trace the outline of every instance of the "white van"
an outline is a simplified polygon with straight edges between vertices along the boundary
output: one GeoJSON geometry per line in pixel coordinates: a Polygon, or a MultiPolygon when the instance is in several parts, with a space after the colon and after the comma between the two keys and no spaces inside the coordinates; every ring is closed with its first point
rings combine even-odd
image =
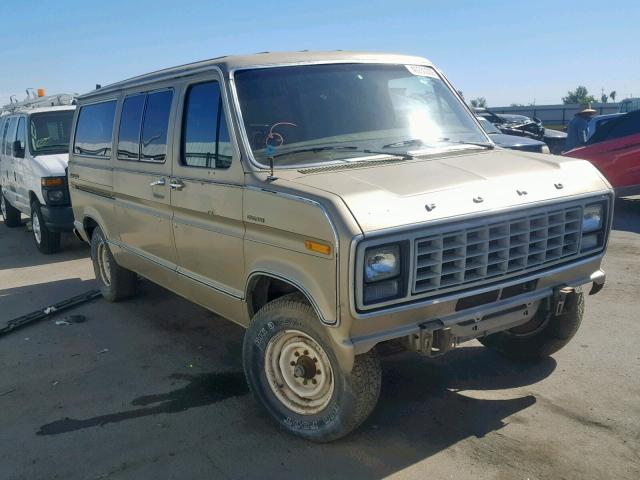
{"type": "Polygon", "coordinates": [[[46,255],[60,250],[60,233],[73,230],[73,213],[71,208],[66,171],[68,162],[69,141],[74,110],[73,97],[66,94],[6,105],[4,115],[0,116],[0,203],[5,226],[12,227],[22,226],[21,213],[31,218],[34,239],[39,250],[46,255]],[[37,106],[48,104],[56,106],[37,106]]]}

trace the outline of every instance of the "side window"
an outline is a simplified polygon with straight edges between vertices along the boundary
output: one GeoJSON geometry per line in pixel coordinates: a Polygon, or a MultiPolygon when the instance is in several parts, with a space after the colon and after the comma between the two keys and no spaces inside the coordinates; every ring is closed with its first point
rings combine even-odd
{"type": "Polygon", "coordinates": [[[187,166],[209,168],[229,168],[232,157],[232,151],[226,119],[224,113],[219,83],[212,81],[190,86],[186,94],[183,118],[181,154],[181,163],[187,166]]]}
{"type": "Polygon", "coordinates": [[[5,137],[4,146],[4,151],[5,155],[12,156],[12,139],[15,138],[15,130],[17,119],[16,117],[11,117],[6,124],[8,129],[5,137]]]}
{"type": "Polygon", "coordinates": [[[115,114],[116,100],[106,102],[83,106],[80,110],[77,122],[76,132],[73,149],[73,153],[101,157],[109,157],[111,153],[113,123],[115,114]]]}
{"type": "Polygon", "coordinates": [[[139,151],[140,131],[145,101],[146,95],[142,94],[138,94],[125,97],[123,104],[120,122],[117,149],[117,155],[119,159],[128,160],[139,160],[139,151]]]}
{"type": "Polygon", "coordinates": [[[0,146],[0,153],[4,154],[5,152],[5,147],[7,139],[9,123],[9,119],[5,119],[3,125],[2,132],[2,136],[0,146]]]}
{"type": "Polygon", "coordinates": [[[148,94],[147,98],[142,130],[141,160],[145,161],[164,162],[166,157],[167,143],[167,135],[169,118],[173,93],[171,90],[167,90],[148,94]]]}
{"type": "Polygon", "coordinates": [[[20,146],[19,151],[20,149],[21,155],[20,153],[20,158],[24,158],[25,154],[26,138],[25,117],[20,117],[18,121],[15,140],[19,142],[20,146]]]}

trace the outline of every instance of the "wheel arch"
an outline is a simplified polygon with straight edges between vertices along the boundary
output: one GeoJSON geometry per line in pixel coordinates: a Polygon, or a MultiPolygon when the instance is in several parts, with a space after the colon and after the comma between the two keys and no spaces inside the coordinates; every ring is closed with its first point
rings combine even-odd
{"type": "Polygon", "coordinates": [[[255,271],[250,274],[248,278],[245,292],[245,296],[248,312],[250,318],[267,303],[285,295],[296,292],[302,294],[314,310],[320,321],[325,324],[331,324],[332,322],[326,319],[317,303],[309,291],[297,281],[274,272],[268,271],[255,271]]]}

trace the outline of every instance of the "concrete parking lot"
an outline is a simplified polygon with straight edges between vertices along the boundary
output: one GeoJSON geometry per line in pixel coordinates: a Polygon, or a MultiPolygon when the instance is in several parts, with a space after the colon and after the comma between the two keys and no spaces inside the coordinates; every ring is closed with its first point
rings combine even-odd
{"type": "MultiPolygon", "coordinates": [[[[113,305],[101,299],[0,337],[0,479],[30,479],[350,478],[633,479],[640,478],[640,225],[640,198],[617,201],[615,226],[605,264],[609,279],[603,292],[588,299],[582,328],[569,346],[541,364],[512,364],[473,341],[440,359],[430,360],[408,353],[385,358],[382,397],[371,419],[348,438],[328,445],[316,445],[279,432],[247,392],[241,365],[242,329],[146,281],[136,299],[113,305]],[[84,314],[87,322],[55,325],[70,314],[84,314]]],[[[38,253],[26,228],[9,229],[0,224],[0,323],[95,287],[88,248],[71,236],[64,239],[64,253],[46,257],[38,253]]]]}

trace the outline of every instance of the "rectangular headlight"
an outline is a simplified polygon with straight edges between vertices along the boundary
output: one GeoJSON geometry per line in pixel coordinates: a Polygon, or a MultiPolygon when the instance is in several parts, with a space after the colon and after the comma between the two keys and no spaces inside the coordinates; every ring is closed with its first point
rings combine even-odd
{"type": "Polygon", "coordinates": [[[48,201],[52,203],[59,203],[65,200],[65,192],[62,190],[48,190],[47,193],[48,201]]]}
{"type": "Polygon", "coordinates": [[[370,248],[365,253],[364,271],[365,283],[371,283],[376,282],[397,277],[400,273],[400,245],[388,245],[386,246],[370,248]]]}
{"type": "Polygon", "coordinates": [[[598,203],[585,206],[583,212],[582,226],[582,230],[583,234],[599,230],[602,228],[604,219],[603,218],[604,212],[604,208],[602,203],[598,203]]]}

